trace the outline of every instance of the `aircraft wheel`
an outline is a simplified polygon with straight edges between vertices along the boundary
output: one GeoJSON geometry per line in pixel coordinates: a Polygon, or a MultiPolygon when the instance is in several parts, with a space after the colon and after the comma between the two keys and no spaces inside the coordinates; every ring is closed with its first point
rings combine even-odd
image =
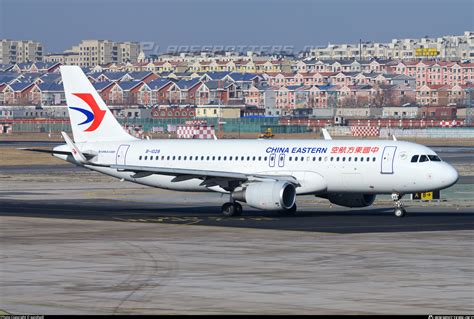
{"type": "Polygon", "coordinates": [[[223,203],[221,210],[222,214],[227,217],[231,217],[235,215],[236,211],[237,210],[235,205],[232,203],[228,202],[224,204],[223,203]]]}
{"type": "Polygon", "coordinates": [[[394,212],[395,216],[401,218],[405,216],[406,212],[406,210],[405,209],[401,207],[396,207],[398,208],[395,208],[394,212]]]}
{"type": "Polygon", "coordinates": [[[234,217],[235,216],[240,216],[242,215],[243,209],[241,204],[237,202],[234,203],[235,209],[234,217]]]}

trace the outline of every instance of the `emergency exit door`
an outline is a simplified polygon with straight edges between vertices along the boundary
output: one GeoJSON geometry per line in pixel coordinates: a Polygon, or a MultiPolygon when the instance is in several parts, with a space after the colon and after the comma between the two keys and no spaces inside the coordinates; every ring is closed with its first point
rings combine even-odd
{"type": "Polygon", "coordinates": [[[384,174],[392,174],[394,173],[393,168],[396,149],[398,147],[394,146],[386,146],[383,151],[381,162],[381,173],[384,174]]]}

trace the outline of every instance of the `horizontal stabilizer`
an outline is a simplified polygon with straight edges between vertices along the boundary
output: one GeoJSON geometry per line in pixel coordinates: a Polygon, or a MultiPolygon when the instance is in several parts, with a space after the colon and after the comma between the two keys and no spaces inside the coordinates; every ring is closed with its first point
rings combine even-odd
{"type": "MultiPolygon", "coordinates": [[[[28,148],[18,148],[18,150],[29,151],[34,152],[45,153],[53,155],[55,154],[60,155],[73,155],[71,151],[63,151],[46,149],[28,148]]],[[[86,153],[82,153],[86,158],[87,159],[93,158],[95,155],[95,154],[86,153]]]]}

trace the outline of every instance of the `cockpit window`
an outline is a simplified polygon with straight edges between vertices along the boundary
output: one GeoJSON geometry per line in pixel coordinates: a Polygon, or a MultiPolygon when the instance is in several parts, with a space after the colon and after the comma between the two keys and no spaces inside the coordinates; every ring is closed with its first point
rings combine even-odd
{"type": "Polygon", "coordinates": [[[425,162],[429,161],[428,157],[425,155],[420,155],[419,162],[425,162]]]}
{"type": "Polygon", "coordinates": [[[415,155],[411,158],[411,162],[414,163],[418,162],[419,155],[415,155]]]}
{"type": "Polygon", "coordinates": [[[430,160],[431,161],[438,161],[438,162],[442,160],[436,155],[428,155],[428,157],[430,160]]]}

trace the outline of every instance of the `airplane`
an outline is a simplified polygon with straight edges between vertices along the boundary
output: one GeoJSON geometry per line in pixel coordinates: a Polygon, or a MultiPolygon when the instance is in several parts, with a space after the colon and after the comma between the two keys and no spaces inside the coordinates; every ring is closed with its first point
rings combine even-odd
{"type": "Polygon", "coordinates": [[[325,130],[323,140],[294,139],[282,140],[266,139],[244,140],[145,140],[136,138],[125,132],[81,69],[77,66],[61,66],[60,70],[64,87],[74,141],[62,131],[66,144],[56,146],[52,150],[36,149],[26,149],[32,151],[46,152],[66,161],[123,180],[153,187],[178,191],[207,192],[219,192],[230,199],[220,207],[222,214],[228,217],[242,215],[241,201],[254,208],[291,214],[297,211],[296,195],[312,195],[327,199],[334,204],[350,208],[371,206],[378,194],[390,194],[394,202],[394,216],[405,217],[406,210],[401,200],[404,194],[444,189],[456,184],[459,176],[457,171],[428,147],[410,142],[393,140],[333,140],[325,130]]]}

